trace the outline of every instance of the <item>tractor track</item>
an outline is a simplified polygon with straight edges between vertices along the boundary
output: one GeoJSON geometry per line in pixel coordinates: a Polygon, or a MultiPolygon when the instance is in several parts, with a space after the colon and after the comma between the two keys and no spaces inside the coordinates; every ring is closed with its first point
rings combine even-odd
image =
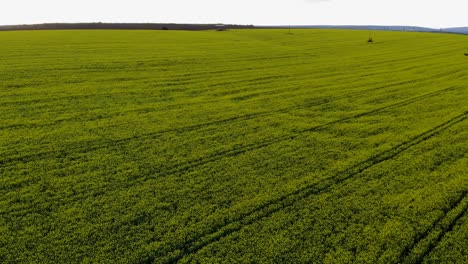
{"type": "Polygon", "coordinates": [[[224,150],[212,153],[212,154],[196,159],[190,161],[172,165],[170,170],[161,172],[155,171],[148,171],[147,174],[158,174],[158,176],[165,176],[186,171],[212,162],[225,158],[239,155],[251,151],[260,149],[275,144],[287,141],[293,140],[307,133],[313,132],[333,125],[342,123],[365,116],[371,115],[385,110],[390,108],[408,105],[421,100],[438,95],[446,91],[455,89],[457,87],[450,87],[445,89],[409,99],[372,110],[334,121],[301,130],[292,135],[286,135],[273,138],[257,143],[254,143],[232,148],[228,150],[224,150]]]}
{"type": "MultiPolygon", "coordinates": [[[[170,174],[186,170],[191,167],[198,166],[230,156],[238,155],[246,152],[268,146],[275,143],[294,139],[303,133],[310,132],[332,125],[344,122],[364,116],[376,113],[389,108],[397,106],[402,106],[437,95],[446,91],[455,89],[457,87],[451,87],[444,89],[405,100],[369,111],[306,129],[300,131],[295,134],[282,136],[268,139],[264,141],[245,145],[225,150],[217,151],[207,156],[173,165],[169,172],[164,174],[170,174]]],[[[12,157],[0,160],[0,169],[6,165],[14,166],[15,162],[27,162],[49,156],[59,157],[67,157],[68,153],[87,152],[106,148],[110,146],[119,147],[134,140],[150,139],[166,133],[179,133],[196,129],[212,125],[216,125],[235,120],[247,120],[271,114],[270,112],[251,114],[238,117],[234,117],[196,125],[179,128],[169,129],[153,133],[149,133],[144,135],[125,138],[117,140],[110,140],[98,141],[98,145],[93,141],[84,142],[77,147],[68,146],[56,151],[46,151],[18,157],[12,157]]],[[[334,101],[350,97],[350,95],[344,95],[334,99],[334,101]]],[[[288,112],[290,108],[275,111],[275,113],[288,112]]],[[[366,92],[364,91],[351,96],[357,97],[366,92]]],[[[157,173],[157,170],[151,170],[146,173],[157,173]]],[[[330,101],[325,101],[317,105],[330,103],[330,101]]],[[[389,86],[382,86],[373,89],[381,89],[389,86]]],[[[397,86],[403,83],[393,84],[397,86]]],[[[302,108],[300,106],[292,108],[302,108]]]]}
{"type": "MultiPolygon", "coordinates": [[[[456,89],[458,87],[449,87],[444,89],[415,97],[392,104],[369,111],[324,124],[305,129],[294,135],[289,135],[273,138],[267,141],[242,146],[228,150],[220,151],[205,157],[173,165],[168,169],[159,170],[154,168],[151,168],[143,173],[146,175],[157,174],[158,177],[162,177],[172,175],[177,175],[191,169],[228,157],[239,155],[245,152],[265,147],[272,144],[294,139],[303,134],[308,132],[317,131],[331,125],[344,122],[364,116],[373,114],[395,106],[403,106],[431,97],[435,96],[447,91],[456,89]]],[[[93,148],[89,147],[85,150],[90,151],[94,149],[106,148],[110,145],[112,146],[121,145],[127,142],[142,137],[132,137],[126,139],[110,141],[105,141],[98,145],[94,145],[93,148]]],[[[156,176],[148,176],[137,179],[139,183],[146,180],[150,177],[153,178],[156,176]]],[[[71,148],[65,148],[58,153],[58,155],[66,156],[67,152],[64,151],[71,148]]],[[[49,152],[45,153],[39,153],[33,156],[35,157],[41,157],[47,154],[58,152],[49,152]]],[[[0,168],[6,169],[6,166],[0,166],[0,168]]],[[[14,188],[21,188],[21,184],[14,188]]],[[[76,151],[76,148],[71,150],[76,151]]],[[[345,95],[341,97],[347,97],[345,95]]]]}
{"type": "MultiPolygon", "coordinates": [[[[115,140],[93,140],[81,143],[77,147],[74,143],[59,150],[55,150],[39,152],[32,154],[20,156],[8,157],[0,160],[0,168],[4,167],[13,166],[18,162],[27,162],[49,156],[57,157],[59,158],[68,156],[68,153],[83,153],[110,147],[120,147],[131,141],[145,139],[151,139],[166,133],[180,133],[195,130],[213,125],[217,125],[233,121],[248,120],[260,117],[272,115],[280,113],[285,113],[303,108],[310,107],[310,102],[308,104],[280,109],[279,110],[262,112],[223,119],[210,122],[177,128],[172,128],[142,135],[115,140]]],[[[390,105],[367,112],[321,125],[310,128],[298,132],[300,133],[312,131],[322,127],[338,123],[377,112],[394,106],[403,105],[407,102],[412,103],[419,98],[422,99],[439,94],[444,91],[454,89],[454,87],[450,87],[445,89],[426,94],[408,99],[398,103],[390,105]]],[[[349,95],[344,95],[336,97],[331,100],[319,100],[312,106],[317,106],[333,102],[341,99],[358,97],[368,92],[402,85],[421,81],[426,78],[401,82],[389,85],[385,85],[362,91],[349,95]]],[[[210,156],[216,155],[221,152],[236,152],[240,151],[244,148],[248,151],[254,145],[263,146],[267,142],[285,141],[289,138],[297,137],[297,132],[296,135],[287,135],[276,138],[272,138],[262,142],[247,145],[243,147],[220,151],[214,153],[210,156]]],[[[205,158],[200,158],[195,160],[189,161],[186,163],[192,163],[205,158]]]]}
{"type": "Polygon", "coordinates": [[[452,204],[450,207],[446,209],[442,215],[425,231],[416,237],[414,243],[404,249],[400,257],[400,263],[411,264],[422,263],[425,257],[427,257],[434,248],[440,243],[447,233],[451,231],[461,217],[462,218],[468,212],[468,191],[464,190],[461,194],[452,204]]]}
{"type": "Polygon", "coordinates": [[[305,186],[291,193],[287,194],[263,204],[249,212],[241,215],[229,222],[210,228],[214,231],[192,239],[188,240],[183,246],[175,248],[165,256],[158,256],[150,257],[141,263],[153,263],[156,259],[163,258],[162,263],[174,263],[185,257],[195,253],[207,246],[231,234],[240,230],[245,226],[250,225],[279,211],[291,206],[301,200],[312,195],[321,193],[338,184],[341,184],[375,165],[390,159],[398,155],[408,149],[420,143],[425,141],[447,129],[463,121],[468,118],[468,111],[441,124],[398,145],[386,151],[380,153],[327,179],[319,183],[305,186]],[[174,251],[180,252],[174,256],[168,256],[174,251]]]}
{"type": "MultiPolygon", "coordinates": [[[[34,103],[42,103],[55,102],[66,99],[85,99],[95,97],[97,96],[104,97],[112,96],[122,94],[132,94],[128,92],[115,92],[110,94],[106,93],[103,93],[91,95],[81,95],[65,96],[58,98],[37,99],[24,101],[0,102],[0,106],[11,105],[22,105],[34,103]]],[[[46,127],[56,125],[70,121],[76,120],[76,116],[72,118],[58,119],[45,124],[11,124],[3,126],[0,126],[0,131],[6,129],[14,129],[35,128],[46,127]]],[[[180,107],[180,105],[178,104],[159,107],[155,107],[123,111],[118,112],[110,116],[89,118],[79,121],[92,121],[109,118],[126,113],[138,112],[142,112],[146,113],[145,110],[149,110],[149,112],[158,111],[180,107]]],[[[423,78],[419,78],[403,82],[399,82],[386,86],[389,87],[393,87],[397,85],[401,85],[420,82],[430,78],[434,79],[443,77],[457,73],[460,70],[452,71],[437,74],[430,77],[423,78]]],[[[283,88],[270,91],[267,94],[280,94],[285,89],[283,88]]],[[[219,82],[208,86],[210,88],[228,84],[228,82],[219,82]]],[[[266,76],[253,79],[248,79],[245,81],[259,80],[263,80],[274,77],[270,76],[266,76]]],[[[281,75],[281,78],[291,78],[303,75],[299,74],[297,75],[281,75]]],[[[189,105],[203,104],[207,103],[206,101],[201,103],[199,102],[190,103],[189,105]]],[[[377,72],[369,75],[378,75],[386,73],[385,71],[383,72],[377,72]]],[[[355,80],[355,77],[351,77],[344,80],[340,78],[340,81],[351,80],[355,80]]],[[[267,83],[255,83],[252,85],[261,85],[267,83]]],[[[377,90],[372,88],[361,92],[377,90]]],[[[252,91],[251,89],[244,89],[238,91],[252,91]]],[[[219,100],[212,100],[208,103],[214,103],[219,100]]],[[[325,78],[328,76],[326,75],[320,77],[325,78]]],[[[172,85],[166,85],[162,84],[163,87],[172,85]]],[[[230,82],[237,84],[240,82],[230,82]]],[[[426,67],[418,67],[422,69],[426,67]]],[[[414,70],[414,67],[410,69],[414,70]]],[[[364,75],[359,77],[365,77],[364,75]]],[[[207,89],[203,89],[202,92],[207,89]]],[[[242,94],[238,95],[242,97],[242,94]]],[[[254,91],[260,90],[258,89],[254,91]]]]}

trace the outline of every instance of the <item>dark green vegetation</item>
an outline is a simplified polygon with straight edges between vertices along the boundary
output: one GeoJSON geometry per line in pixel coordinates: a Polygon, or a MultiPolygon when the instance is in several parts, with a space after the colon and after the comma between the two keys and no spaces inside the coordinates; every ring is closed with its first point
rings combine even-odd
{"type": "Polygon", "coordinates": [[[468,61],[462,53],[468,38],[460,35],[377,32],[373,46],[366,43],[367,31],[295,30],[290,35],[284,30],[249,30],[221,32],[121,31],[74,31],[0,32],[0,263],[168,263],[172,262],[339,263],[413,263],[468,262],[468,61]]]}

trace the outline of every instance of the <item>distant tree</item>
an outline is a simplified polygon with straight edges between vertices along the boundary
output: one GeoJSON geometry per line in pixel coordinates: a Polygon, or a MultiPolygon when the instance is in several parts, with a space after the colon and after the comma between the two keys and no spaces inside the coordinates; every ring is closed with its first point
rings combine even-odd
{"type": "Polygon", "coordinates": [[[373,43],[374,41],[373,42],[373,37],[371,32],[369,32],[369,37],[367,41],[369,43],[373,43]]]}
{"type": "Polygon", "coordinates": [[[160,29],[165,30],[170,30],[166,27],[164,26],[160,29]]]}

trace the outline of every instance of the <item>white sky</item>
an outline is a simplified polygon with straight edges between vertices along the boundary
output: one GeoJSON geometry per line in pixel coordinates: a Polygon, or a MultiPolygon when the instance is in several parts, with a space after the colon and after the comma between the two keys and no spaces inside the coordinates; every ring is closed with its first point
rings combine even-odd
{"type": "Polygon", "coordinates": [[[434,27],[434,28],[468,26],[468,0],[294,0],[163,0],[0,0],[0,24],[24,24],[54,22],[117,22],[194,23],[222,23],[268,25],[404,25],[434,27]]]}

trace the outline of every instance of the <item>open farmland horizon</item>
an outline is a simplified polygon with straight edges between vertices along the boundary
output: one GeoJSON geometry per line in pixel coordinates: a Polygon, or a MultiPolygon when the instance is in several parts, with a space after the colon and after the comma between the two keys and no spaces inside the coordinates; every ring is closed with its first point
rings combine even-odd
{"type": "Polygon", "coordinates": [[[445,33],[468,34],[468,27],[437,28],[421,27],[408,25],[404,26],[388,25],[252,25],[215,23],[205,24],[171,23],[123,23],[91,22],[89,23],[53,23],[31,24],[5,25],[0,25],[0,31],[35,30],[74,30],[79,29],[83,30],[96,29],[107,30],[111,29],[116,30],[210,30],[223,28],[224,29],[282,29],[286,28],[303,29],[346,29],[384,31],[405,31],[422,32],[445,33]]]}
{"type": "Polygon", "coordinates": [[[0,32],[0,263],[380,263],[466,263],[468,259],[468,80],[468,35],[378,31],[332,29],[243,29],[226,31],[72,30],[0,32]]]}

